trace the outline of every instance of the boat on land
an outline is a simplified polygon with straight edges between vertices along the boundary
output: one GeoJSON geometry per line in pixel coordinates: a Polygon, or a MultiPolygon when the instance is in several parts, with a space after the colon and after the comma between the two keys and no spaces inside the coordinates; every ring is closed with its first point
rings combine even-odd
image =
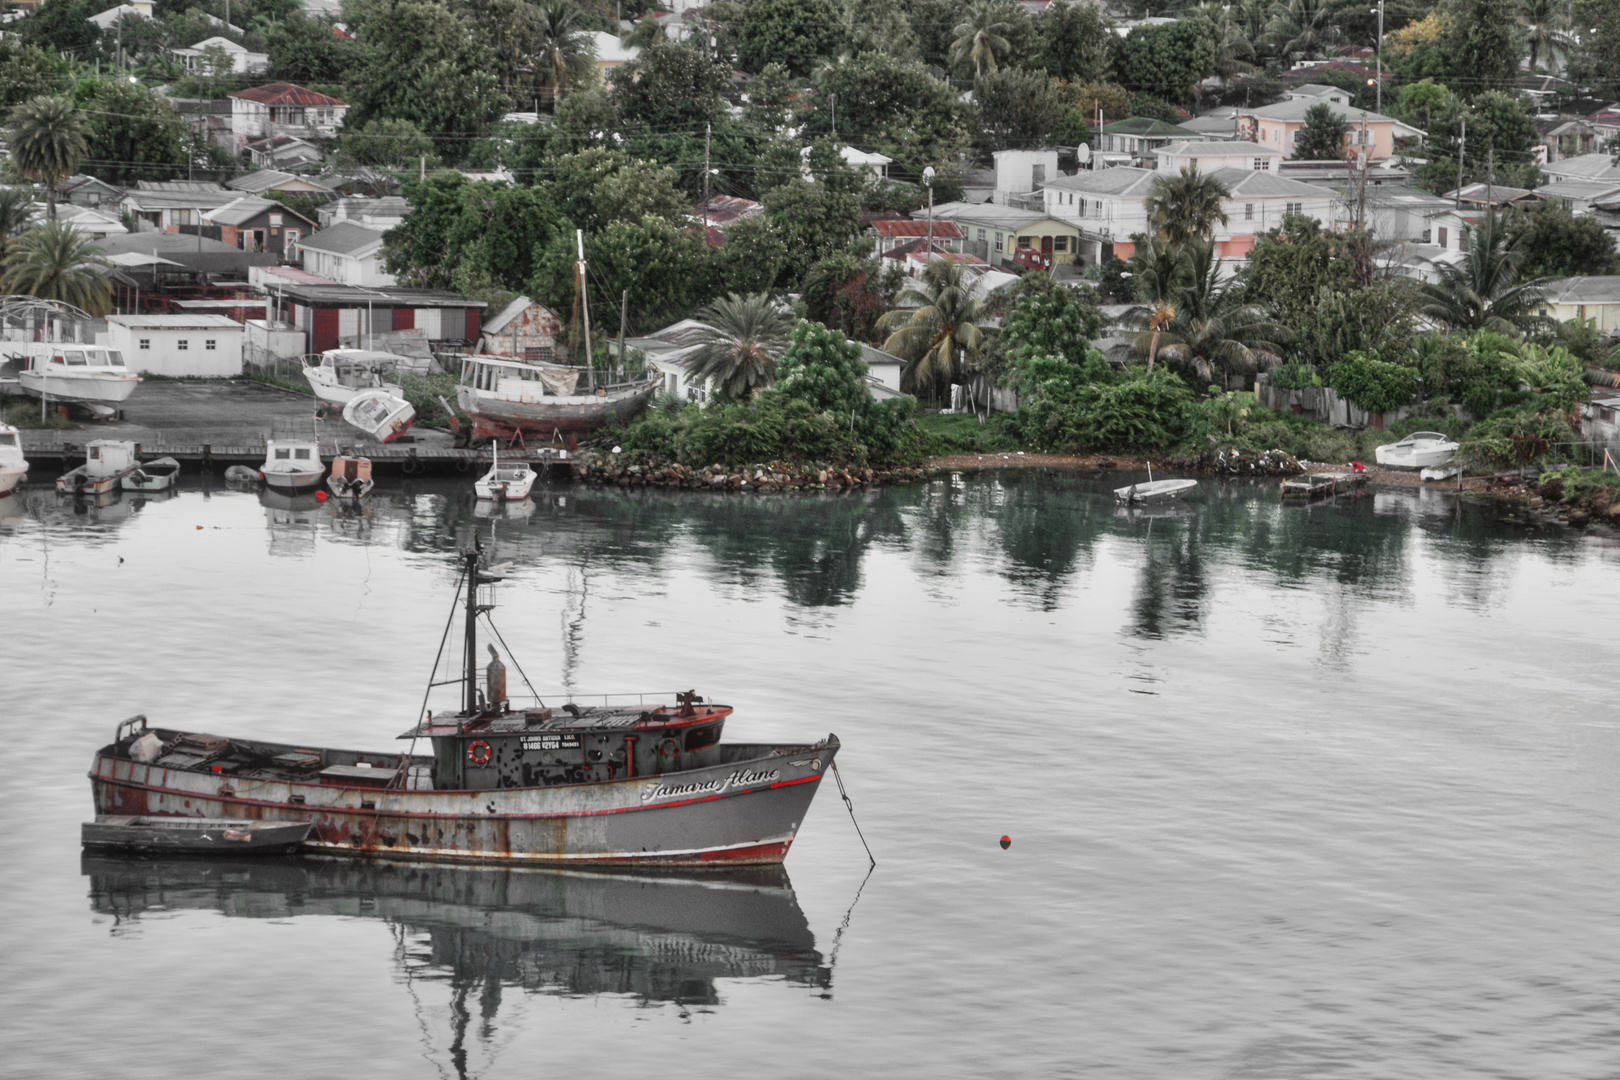
{"type": "Polygon", "coordinates": [[[29,464],[22,453],[20,430],[10,425],[0,424],[0,495],[4,495],[12,491],[26,479],[29,464]]]}
{"type": "Polygon", "coordinates": [[[174,487],[178,482],[182,466],[175,458],[167,456],[140,462],[134,470],[121,478],[122,490],[151,493],[160,492],[174,487]]]}
{"type": "Polygon", "coordinates": [[[1380,466],[1398,469],[1418,469],[1433,468],[1451,462],[1460,445],[1443,434],[1435,432],[1416,432],[1397,442],[1378,446],[1375,450],[1375,459],[1380,466]]]}
{"type": "Polygon", "coordinates": [[[116,440],[92,440],[86,446],[86,462],[58,478],[56,482],[57,491],[64,493],[91,494],[98,495],[119,489],[124,478],[133,473],[139,465],[136,456],[136,444],[130,441],[116,440]]]}
{"type": "Polygon", "coordinates": [[[1192,479],[1153,480],[1151,465],[1148,469],[1148,482],[1133,484],[1113,490],[1117,502],[1123,505],[1148,505],[1167,502],[1180,498],[1197,487],[1197,481],[1192,479]]]}
{"type": "Polygon", "coordinates": [[[82,846],[96,848],[117,848],[149,853],[210,855],[282,854],[298,849],[314,827],[308,822],[268,822],[248,819],[188,818],[118,815],[98,815],[94,822],[84,823],[81,828],[82,846]]]}
{"type": "Polygon", "coordinates": [[[19,369],[17,378],[21,389],[30,396],[55,402],[80,404],[98,416],[111,417],[117,414],[115,406],[127,400],[141,382],[140,377],[128,369],[120,350],[76,342],[6,342],[0,349],[8,360],[19,369]]]}
{"type": "Polygon", "coordinates": [[[416,415],[414,407],[396,393],[380,389],[359,392],[343,408],[342,415],[345,422],[382,443],[387,443],[399,438],[409,429],[416,415]]]}
{"type": "Polygon", "coordinates": [[[371,459],[361,457],[339,457],[333,460],[327,484],[333,496],[341,500],[358,501],[370,493],[374,486],[371,459]]]}
{"type": "Polygon", "coordinates": [[[330,350],[305,359],[303,373],[318,400],[341,409],[358,394],[379,389],[398,398],[403,396],[399,380],[400,371],[409,371],[418,361],[382,351],[340,348],[330,350]]]}
{"type": "Polygon", "coordinates": [[[313,440],[291,439],[271,439],[266,442],[266,459],[259,472],[267,486],[287,492],[297,492],[318,486],[325,473],[325,468],[320,458],[319,444],[313,440]]]}
{"type": "Polygon", "coordinates": [[[480,591],[501,580],[476,545],[461,555],[464,621],[460,709],[453,714],[427,712],[398,737],[410,743],[403,754],[315,747],[149,726],[144,715],[123,722],[91,762],[90,777],[96,813],[108,815],[218,817],[314,823],[304,850],[362,857],[572,866],[591,864],[705,867],[779,864],[785,859],[819,785],[841,746],[835,735],[806,743],[723,743],[720,736],[732,707],[708,702],[692,691],[670,695],[628,695],[620,702],[516,705],[506,692],[505,666],[493,650],[480,687],[478,624],[494,607],[480,591]],[[415,754],[419,742],[432,752],[415,754]]]}
{"type": "Polygon", "coordinates": [[[655,370],[614,381],[592,367],[572,367],[553,363],[479,354],[464,357],[456,396],[458,408],[472,419],[474,440],[571,436],[588,433],[613,423],[624,423],[645,407],[662,384],[662,376],[655,370]]]}
{"type": "Polygon", "coordinates": [[[503,465],[498,461],[498,447],[492,446],[493,457],[490,470],[475,482],[475,491],[478,501],[521,502],[528,498],[537,474],[527,463],[520,462],[503,465]]]}

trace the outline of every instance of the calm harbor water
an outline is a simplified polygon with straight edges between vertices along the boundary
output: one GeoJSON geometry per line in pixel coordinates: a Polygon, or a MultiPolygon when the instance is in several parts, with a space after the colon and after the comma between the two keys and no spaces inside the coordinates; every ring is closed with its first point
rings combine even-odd
{"type": "Polygon", "coordinates": [[[1620,552],[1614,541],[1514,520],[1434,493],[1386,492],[1309,507],[1280,507],[1272,484],[1203,482],[1196,502],[1167,517],[1116,512],[1106,493],[1123,479],[1026,471],[822,499],[549,488],[527,517],[477,517],[467,481],[379,489],[364,517],[194,485],[169,499],[81,506],[38,487],[0,504],[0,724],[10,766],[0,789],[0,1018],[6,1076],[602,1076],[1613,1077],[1620,1063],[1620,717],[1615,708],[1620,552]],[[842,737],[844,778],[879,865],[873,874],[834,786],[821,791],[782,874],[723,877],[610,876],[300,861],[220,863],[82,857],[76,832],[91,810],[86,768],[119,719],[144,711],[154,723],[283,741],[385,749],[414,720],[455,586],[454,551],[477,530],[514,566],[494,617],[542,696],[692,688],[735,707],[730,740],[842,737]]]}

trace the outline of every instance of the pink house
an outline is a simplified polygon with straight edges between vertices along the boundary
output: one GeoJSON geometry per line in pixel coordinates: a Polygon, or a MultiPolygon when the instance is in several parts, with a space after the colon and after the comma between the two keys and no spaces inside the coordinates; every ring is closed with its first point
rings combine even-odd
{"type": "Polygon", "coordinates": [[[1392,117],[1368,110],[1357,109],[1347,103],[1349,95],[1336,88],[1323,88],[1326,92],[1319,95],[1295,92],[1285,101],[1269,106],[1241,111],[1239,129],[1244,137],[1265,147],[1280,150],[1286,159],[1295,158],[1295,144],[1298,134],[1305,127],[1307,111],[1319,104],[1325,104],[1349,125],[1350,130],[1344,138],[1348,153],[1364,145],[1369,147],[1371,161],[1386,159],[1394,155],[1394,144],[1397,137],[1423,137],[1425,133],[1392,117]]]}

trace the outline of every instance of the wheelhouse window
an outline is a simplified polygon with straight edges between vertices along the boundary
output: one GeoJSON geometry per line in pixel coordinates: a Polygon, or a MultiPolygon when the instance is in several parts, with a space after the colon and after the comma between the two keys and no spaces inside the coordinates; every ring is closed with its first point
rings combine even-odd
{"type": "Polygon", "coordinates": [[[101,350],[87,350],[87,358],[89,366],[107,366],[108,362],[105,352],[101,350]]]}
{"type": "Polygon", "coordinates": [[[274,458],[277,460],[288,460],[290,457],[290,451],[286,448],[276,448],[274,451],[274,458]]]}
{"type": "Polygon", "coordinates": [[[309,460],[311,451],[307,448],[296,448],[293,455],[296,460],[309,460]]]}
{"type": "Polygon", "coordinates": [[[79,350],[67,350],[63,352],[68,366],[86,366],[86,361],[84,352],[79,350]]]}

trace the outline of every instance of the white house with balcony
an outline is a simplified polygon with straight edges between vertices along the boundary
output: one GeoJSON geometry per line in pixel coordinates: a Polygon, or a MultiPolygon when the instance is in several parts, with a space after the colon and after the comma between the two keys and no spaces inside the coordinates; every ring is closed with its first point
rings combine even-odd
{"type": "Polygon", "coordinates": [[[1280,149],[1246,142],[1226,140],[1190,140],[1170,143],[1149,152],[1157,171],[1175,173],[1190,166],[1205,174],[1225,169],[1276,172],[1283,155],[1280,149]]]}
{"type": "MultiPolygon", "coordinates": [[[[1153,233],[1145,205],[1157,181],[1170,172],[1124,166],[1094,171],[1084,171],[1049,182],[1044,190],[1046,215],[1076,226],[1079,231],[1079,263],[1091,265],[1104,261],[1111,255],[1128,260],[1134,252],[1133,235],[1153,233]]],[[[1251,167],[1247,168],[1220,168],[1207,174],[1224,185],[1230,194],[1222,202],[1229,221],[1217,227],[1214,237],[1221,260],[1242,260],[1254,246],[1257,236],[1281,225],[1285,215],[1298,214],[1314,217],[1326,226],[1332,224],[1335,192],[1282,177],[1268,169],[1251,167]]],[[[1161,155],[1158,163],[1180,169],[1178,157],[1161,155]]]]}
{"type": "Polygon", "coordinates": [[[229,95],[232,103],[232,133],[237,151],[247,142],[279,134],[289,134],[304,138],[329,138],[335,136],[349,108],[348,103],[290,83],[278,82],[234,92],[229,95]]]}
{"type": "Polygon", "coordinates": [[[1035,150],[1001,150],[993,153],[995,182],[992,201],[999,205],[1020,205],[1022,201],[1016,197],[1036,193],[1043,187],[1047,180],[1058,176],[1058,152],[1054,149],[1035,150]]]}
{"type": "Polygon", "coordinates": [[[340,284],[363,287],[391,286],[397,283],[396,276],[384,270],[382,250],[384,241],[383,231],[345,221],[320,230],[301,241],[300,246],[305,271],[340,284]]]}
{"type": "Polygon", "coordinates": [[[189,47],[170,50],[176,61],[195,74],[201,72],[210,49],[220,50],[220,56],[229,61],[231,74],[257,74],[269,70],[269,58],[267,54],[251,52],[243,46],[224,37],[215,36],[200,41],[189,47]]]}

